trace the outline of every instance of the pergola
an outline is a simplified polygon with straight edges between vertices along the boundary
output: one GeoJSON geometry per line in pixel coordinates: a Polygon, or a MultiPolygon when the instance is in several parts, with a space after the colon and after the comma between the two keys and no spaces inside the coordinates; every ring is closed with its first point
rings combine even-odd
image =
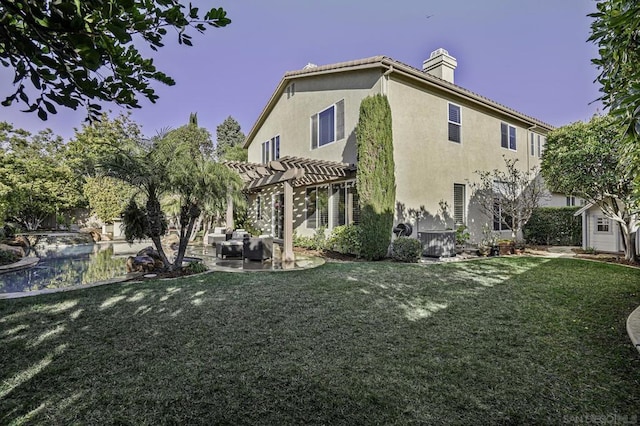
{"type": "MultiPolygon", "coordinates": [[[[284,220],[282,261],[294,261],[293,246],[293,187],[299,187],[320,184],[350,177],[354,175],[356,169],[355,165],[344,163],[287,156],[264,164],[241,162],[224,162],[225,165],[239,174],[245,183],[245,189],[251,191],[270,186],[281,184],[283,188],[284,198],[284,220]]],[[[227,223],[232,223],[232,207],[227,210],[227,223]]]]}

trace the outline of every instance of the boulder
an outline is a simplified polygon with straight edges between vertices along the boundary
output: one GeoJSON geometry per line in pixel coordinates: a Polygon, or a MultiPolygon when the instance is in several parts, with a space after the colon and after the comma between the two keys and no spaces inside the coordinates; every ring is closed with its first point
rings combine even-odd
{"type": "Polygon", "coordinates": [[[0,244],[0,251],[12,252],[22,258],[25,255],[25,251],[22,247],[18,246],[14,246],[5,244],[0,244]]]}
{"type": "Polygon", "coordinates": [[[12,240],[7,241],[7,245],[21,247],[26,251],[31,247],[31,243],[27,236],[20,235],[19,236],[15,236],[12,240]]]}
{"type": "Polygon", "coordinates": [[[153,259],[154,263],[154,270],[161,270],[165,267],[161,257],[156,249],[151,246],[149,246],[137,252],[137,256],[145,256],[153,259]]]}
{"type": "Polygon", "coordinates": [[[89,234],[90,234],[94,242],[98,242],[102,240],[102,235],[99,229],[93,228],[83,228],[79,230],[80,233],[89,234]]]}
{"type": "Polygon", "coordinates": [[[132,256],[128,257],[126,264],[127,273],[136,272],[150,273],[156,269],[156,263],[152,257],[143,255],[141,256],[132,256]]]}

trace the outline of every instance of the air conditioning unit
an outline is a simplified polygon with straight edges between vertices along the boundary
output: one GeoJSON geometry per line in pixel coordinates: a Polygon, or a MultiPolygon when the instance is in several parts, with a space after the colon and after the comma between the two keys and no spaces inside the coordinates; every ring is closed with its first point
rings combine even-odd
{"type": "Polygon", "coordinates": [[[430,231],[426,231],[418,232],[418,238],[422,244],[423,256],[432,257],[451,257],[456,255],[455,246],[455,231],[451,230],[434,230],[430,231]]]}

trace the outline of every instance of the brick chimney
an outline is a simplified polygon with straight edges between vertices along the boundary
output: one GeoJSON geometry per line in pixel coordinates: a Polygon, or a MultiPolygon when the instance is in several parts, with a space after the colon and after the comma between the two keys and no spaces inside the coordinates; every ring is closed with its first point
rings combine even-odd
{"type": "Polygon", "coordinates": [[[439,48],[431,53],[429,59],[423,62],[423,71],[437,77],[454,84],[454,71],[457,66],[457,60],[453,57],[443,48],[439,48]]]}

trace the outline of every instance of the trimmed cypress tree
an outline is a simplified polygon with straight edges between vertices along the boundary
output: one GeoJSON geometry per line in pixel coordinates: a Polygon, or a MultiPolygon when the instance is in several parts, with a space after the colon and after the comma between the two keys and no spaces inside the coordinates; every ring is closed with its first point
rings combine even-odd
{"type": "Polygon", "coordinates": [[[396,185],[395,184],[391,110],[386,96],[376,95],[365,98],[361,103],[359,119],[356,131],[358,163],[356,182],[360,208],[360,233],[361,257],[370,260],[376,260],[386,257],[391,240],[396,185]]]}

